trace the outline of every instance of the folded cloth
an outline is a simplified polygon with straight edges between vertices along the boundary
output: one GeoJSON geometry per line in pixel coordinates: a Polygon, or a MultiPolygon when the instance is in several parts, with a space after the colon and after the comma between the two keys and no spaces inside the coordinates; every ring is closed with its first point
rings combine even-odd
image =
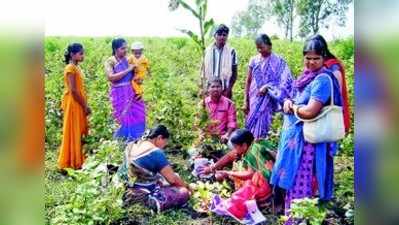
{"type": "Polygon", "coordinates": [[[192,175],[201,179],[207,179],[213,176],[213,174],[203,174],[202,171],[204,167],[210,166],[214,164],[213,160],[211,160],[204,158],[195,158],[193,162],[194,166],[194,170],[192,171],[192,175]]]}
{"type": "Polygon", "coordinates": [[[269,185],[263,176],[260,172],[256,172],[253,176],[251,180],[247,180],[243,186],[232,194],[230,198],[226,199],[223,199],[217,195],[213,196],[211,201],[211,205],[210,210],[215,213],[222,216],[226,216],[227,215],[232,217],[238,221],[243,224],[257,224],[266,220],[262,214],[259,210],[257,205],[256,200],[260,199],[264,199],[270,197],[271,193],[271,189],[269,185]]]}
{"type": "Polygon", "coordinates": [[[256,200],[249,200],[237,202],[233,203],[230,198],[225,200],[218,195],[213,195],[211,203],[211,208],[210,206],[211,211],[221,216],[230,216],[232,217],[242,224],[251,225],[255,225],[260,223],[266,221],[266,219],[260,211],[257,205],[256,200]]]}

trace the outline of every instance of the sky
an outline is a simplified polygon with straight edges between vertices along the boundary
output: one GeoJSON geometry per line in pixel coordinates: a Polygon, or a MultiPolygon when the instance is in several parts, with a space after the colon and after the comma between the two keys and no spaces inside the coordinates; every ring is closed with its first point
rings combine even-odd
{"type": "MultiPolygon", "coordinates": [[[[170,12],[168,8],[168,0],[58,0],[45,0],[44,15],[44,27],[46,36],[158,36],[162,37],[171,36],[183,36],[176,28],[183,28],[193,30],[197,30],[197,22],[188,12],[180,8],[176,11],[170,12]]],[[[237,11],[246,9],[248,0],[209,0],[208,11],[208,15],[213,18],[218,23],[224,23],[230,26],[232,18],[237,11]]],[[[333,39],[353,35],[354,31],[353,4],[347,14],[347,22],[345,27],[340,27],[333,23],[330,24],[329,29],[322,29],[320,33],[324,35],[327,39],[333,39]]],[[[268,20],[261,30],[269,35],[276,34],[282,38],[284,32],[272,20],[268,20]]]]}

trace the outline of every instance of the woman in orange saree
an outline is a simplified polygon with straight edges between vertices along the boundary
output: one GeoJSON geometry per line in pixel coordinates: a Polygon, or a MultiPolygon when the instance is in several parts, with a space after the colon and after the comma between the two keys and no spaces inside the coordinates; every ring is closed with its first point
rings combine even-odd
{"type": "Polygon", "coordinates": [[[58,168],[62,170],[66,168],[80,169],[84,162],[85,158],[82,147],[81,141],[83,136],[88,134],[88,126],[87,117],[91,112],[91,111],[87,104],[87,99],[84,86],[83,75],[78,65],[84,58],[84,53],[83,46],[77,42],[73,44],[69,45],[65,54],[65,63],[67,64],[64,70],[64,76],[65,90],[61,106],[64,113],[63,122],[63,136],[58,159],[58,168]]]}

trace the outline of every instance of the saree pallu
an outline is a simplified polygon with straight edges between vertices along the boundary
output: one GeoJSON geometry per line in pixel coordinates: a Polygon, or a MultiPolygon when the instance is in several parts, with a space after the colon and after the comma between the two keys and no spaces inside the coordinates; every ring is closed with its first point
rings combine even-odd
{"type": "Polygon", "coordinates": [[[351,109],[349,101],[349,95],[346,78],[344,67],[342,63],[342,62],[337,59],[330,59],[326,61],[325,60],[324,65],[328,68],[332,67],[333,65],[337,65],[339,66],[339,70],[342,76],[342,87],[341,92],[343,108],[345,130],[347,134],[351,128],[352,124],[351,119],[351,109]]]}
{"type": "Polygon", "coordinates": [[[250,148],[250,149],[245,155],[243,159],[244,159],[244,163],[253,169],[253,170],[261,172],[265,179],[268,180],[270,179],[272,167],[275,160],[273,155],[272,154],[275,148],[275,146],[271,143],[265,140],[259,140],[261,141],[254,142],[250,148]]]}

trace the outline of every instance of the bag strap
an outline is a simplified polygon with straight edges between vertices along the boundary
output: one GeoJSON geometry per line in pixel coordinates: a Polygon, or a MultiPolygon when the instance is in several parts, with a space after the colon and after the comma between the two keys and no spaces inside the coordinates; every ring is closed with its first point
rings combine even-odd
{"type": "Polygon", "coordinates": [[[329,74],[328,77],[330,81],[331,89],[330,102],[330,106],[334,106],[334,87],[332,78],[331,78],[329,74]]]}
{"type": "MultiPolygon", "coordinates": [[[[304,119],[300,118],[297,112],[298,111],[294,111],[294,114],[297,119],[303,122],[311,122],[315,121],[319,119],[329,112],[331,109],[331,107],[326,110],[322,112],[317,116],[315,118],[309,119],[304,119]]],[[[330,79],[331,91],[330,102],[330,106],[334,106],[334,89],[333,82],[332,78],[328,75],[327,74],[329,81],[330,79]]]]}

